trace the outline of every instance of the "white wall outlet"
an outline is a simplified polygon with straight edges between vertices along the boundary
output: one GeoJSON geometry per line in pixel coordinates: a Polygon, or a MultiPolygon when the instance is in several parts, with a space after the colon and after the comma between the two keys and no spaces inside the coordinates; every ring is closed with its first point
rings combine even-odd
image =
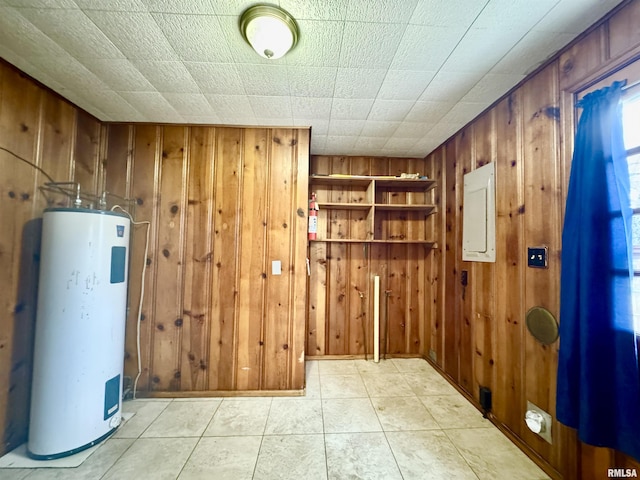
{"type": "Polygon", "coordinates": [[[530,430],[540,436],[549,443],[552,444],[552,434],[551,430],[552,424],[552,419],[551,415],[531,402],[527,400],[527,410],[525,414],[525,422],[530,430]]]}

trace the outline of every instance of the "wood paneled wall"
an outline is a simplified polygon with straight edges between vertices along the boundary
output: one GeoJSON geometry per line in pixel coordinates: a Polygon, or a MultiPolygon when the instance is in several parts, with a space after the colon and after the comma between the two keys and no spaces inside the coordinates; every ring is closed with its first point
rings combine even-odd
{"type": "MultiPolygon", "coordinates": [[[[151,222],[140,338],[143,371],[137,388],[151,394],[251,390],[298,390],[304,388],[304,342],[306,287],[306,243],[309,130],[301,129],[240,128],[110,124],[106,148],[106,189],[113,194],[136,199],[135,220],[151,222]],[[271,266],[274,259],[282,262],[282,275],[272,275],[271,266]]],[[[134,235],[129,297],[138,299],[145,241],[144,227],[138,226],[134,235]]],[[[136,331],[137,306],[133,300],[127,324],[125,375],[137,376],[136,331]]]]}
{"type": "MultiPolygon", "coordinates": [[[[47,203],[38,187],[48,180],[43,174],[6,151],[0,149],[0,243],[0,365],[0,455],[18,446],[26,440],[32,365],[32,349],[35,318],[40,237],[40,216],[47,203]]],[[[57,181],[74,181],[80,183],[83,191],[96,194],[102,177],[102,168],[98,158],[103,128],[98,120],[67,102],[0,60],[0,146],[38,166],[57,181]]]]}
{"type": "MultiPolygon", "coordinates": [[[[435,304],[429,300],[437,282],[434,276],[434,254],[430,248],[420,244],[376,243],[310,242],[311,274],[309,278],[309,295],[306,350],[308,356],[344,355],[371,356],[373,351],[373,278],[380,275],[380,313],[381,329],[387,316],[385,306],[385,291],[389,291],[388,312],[388,354],[422,356],[429,353],[425,348],[425,321],[436,323],[435,304]]],[[[439,173],[430,159],[363,157],[312,156],[310,172],[315,174],[398,175],[404,172],[418,172],[438,181],[439,173]]],[[[349,213],[341,211],[326,221],[342,222],[347,235],[358,236],[348,231],[365,225],[366,212],[354,210],[349,213]]],[[[433,214],[424,222],[427,238],[434,238],[437,227],[438,215],[433,214]]],[[[410,221],[388,221],[387,227],[406,234],[406,228],[411,228],[410,221]]],[[[433,192],[434,204],[439,204],[439,185],[433,192]]],[[[337,196],[345,193],[336,191],[337,196]]]]}
{"type": "Polygon", "coordinates": [[[522,445],[554,476],[570,479],[606,478],[608,468],[634,467],[640,472],[640,464],[618,452],[580,444],[574,431],[554,421],[552,428],[554,443],[550,444],[528,430],[523,420],[528,400],[555,416],[556,374],[559,342],[544,347],[527,332],[524,317],[528,309],[537,305],[545,307],[558,317],[561,256],[561,234],[572,151],[575,119],[573,93],[620,67],[640,58],[640,0],[626,3],[617,11],[562,52],[554,59],[428,156],[427,160],[442,166],[442,228],[438,240],[442,248],[436,276],[441,281],[436,297],[437,321],[443,327],[425,336],[428,347],[438,353],[436,363],[451,379],[478,402],[480,386],[490,387],[493,393],[493,418],[505,432],[522,445]],[[463,202],[461,189],[464,174],[492,161],[496,163],[497,261],[490,264],[465,262],[461,260],[463,202]],[[549,247],[549,269],[527,268],[526,247],[542,245],[549,247]],[[468,271],[469,285],[465,288],[460,281],[462,271],[468,271]]]}

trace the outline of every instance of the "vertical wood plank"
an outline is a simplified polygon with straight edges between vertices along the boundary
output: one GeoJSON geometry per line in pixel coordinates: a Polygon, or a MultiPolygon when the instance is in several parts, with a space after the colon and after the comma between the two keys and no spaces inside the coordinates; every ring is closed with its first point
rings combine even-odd
{"type": "Polygon", "coordinates": [[[239,295],[237,388],[241,390],[259,390],[262,364],[262,330],[263,326],[265,286],[267,277],[270,273],[270,268],[267,264],[266,251],[267,206],[268,154],[269,132],[264,129],[252,129],[245,132],[243,150],[242,222],[240,228],[240,272],[239,295]]]}
{"type": "MultiPolygon", "coordinates": [[[[39,215],[42,205],[35,203],[37,171],[4,150],[0,150],[0,167],[3,172],[11,172],[0,177],[0,216],[3,224],[0,230],[0,267],[3,273],[0,291],[0,347],[0,428],[3,440],[0,444],[0,455],[17,447],[26,440],[27,435],[32,367],[32,350],[37,299],[36,294],[40,232],[40,222],[32,219],[34,215],[39,215]]],[[[43,93],[37,86],[0,62],[0,146],[31,162],[37,163],[37,143],[40,133],[39,122],[43,93]]]]}
{"type": "Polygon", "coordinates": [[[460,160],[458,157],[457,140],[453,139],[445,146],[446,154],[445,183],[442,188],[445,192],[445,204],[444,267],[444,302],[445,306],[443,324],[444,346],[443,358],[445,372],[458,383],[460,382],[459,364],[460,360],[460,340],[461,322],[460,291],[457,260],[460,253],[458,242],[458,226],[459,208],[462,192],[456,185],[458,164],[460,160]]]}
{"type": "MultiPolygon", "coordinates": [[[[146,262],[145,281],[145,293],[140,320],[140,360],[142,369],[137,386],[140,390],[150,390],[153,367],[151,362],[154,343],[153,333],[154,317],[156,312],[155,301],[157,296],[156,285],[156,275],[158,263],[157,253],[158,249],[157,241],[159,201],[160,148],[159,143],[160,134],[159,128],[151,125],[135,126],[133,144],[135,155],[132,167],[132,191],[136,199],[136,221],[151,221],[147,257],[142,261],[146,262]]],[[[126,332],[125,374],[130,374],[134,379],[137,375],[137,355],[135,350],[137,331],[137,312],[129,316],[126,332]]],[[[131,249],[131,273],[139,271],[140,265],[135,263],[144,255],[146,239],[145,228],[135,228],[131,249]]],[[[130,298],[140,298],[141,284],[132,276],[130,280],[130,298]]]]}
{"type": "Polygon", "coordinates": [[[188,164],[185,152],[188,148],[186,141],[186,129],[182,127],[167,127],[162,128],[161,172],[158,196],[159,208],[157,237],[159,254],[157,257],[156,310],[154,318],[153,381],[153,389],[165,391],[180,391],[181,376],[180,361],[181,357],[183,314],[184,248],[185,244],[184,231],[186,216],[186,203],[185,199],[188,164]]]}
{"type": "Polygon", "coordinates": [[[471,125],[464,130],[456,137],[458,153],[456,175],[456,183],[459,187],[456,212],[458,212],[455,223],[458,258],[456,273],[456,281],[459,290],[460,314],[459,320],[460,328],[459,346],[460,350],[459,357],[459,364],[460,386],[473,395],[478,395],[473,386],[476,381],[474,377],[475,370],[476,354],[474,347],[474,330],[479,322],[475,316],[474,293],[476,281],[475,274],[475,263],[462,261],[462,241],[463,231],[462,226],[463,208],[463,195],[464,175],[472,170],[475,154],[473,129],[475,125],[471,125]],[[468,286],[463,288],[460,283],[460,274],[461,270],[467,270],[468,286]]]}
{"type": "Polygon", "coordinates": [[[189,171],[188,176],[185,236],[184,283],[184,302],[182,314],[182,340],[180,354],[181,390],[206,390],[208,386],[209,328],[212,321],[210,307],[211,302],[212,246],[213,186],[214,162],[215,129],[210,127],[191,127],[189,131],[190,137],[188,153],[189,161],[189,171]]]}
{"type": "Polygon", "coordinates": [[[328,298],[327,285],[328,266],[327,253],[328,244],[323,242],[315,242],[310,244],[310,266],[309,289],[307,333],[307,342],[306,351],[308,355],[319,356],[326,354],[326,337],[327,327],[329,320],[327,313],[327,302],[328,298]]]}
{"type": "Polygon", "coordinates": [[[266,287],[266,314],[264,330],[264,361],[265,369],[263,379],[265,389],[279,389],[286,388],[290,374],[289,351],[291,339],[293,316],[290,308],[295,266],[293,262],[294,245],[291,232],[296,214],[295,173],[293,166],[295,140],[293,130],[274,129],[271,144],[269,187],[269,208],[267,232],[267,258],[269,262],[276,260],[281,262],[282,275],[268,275],[266,287]]]}
{"type": "Polygon", "coordinates": [[[523,182],[521,93],[517,91],[495,107],[496,123],[495,135],[497,144],[496,169],[497,184],[496,209],[496,291],[496,338],[495,365],[497,372],[493,408],[496,415],[518,436],[523,428],[521,420],[524,415],[522,361],[524,327],[523,296],[523,229],[523,218],[524,210],[522,186],[523,182]]]}
{"type": "MultiPolygon", "coordinates": [[[[114,124],[108,126],[106,142],[107,142],[105,159],[101,159],[106,173],[104,181],[104,188],[108,193],[122,197],[130,197],[130,185],[133,139],[133,126],[122,124],[114,124]]],[[[110,197],[107,200],[113,203],[119,203],[119,199],[110,197]]]]}
{"type": "Polygon", "coordinates": [[[212,315],[209,354],[209,390],[231,390],[235,388],[235,369],[236,361],[234,349],[235,345],[238,277],[238,231],[240,224],[240,195],[242,167],[241,158],[242,130],[229,128],[216,130],[214,223],[213,253],[212,302],[212,315]]]}
{"type": "MultiPolygon", "coordinates": [[[[546,245],[549,249],[549,267],[545,269],[525,269],[525,310],[535,306],[543,306],[557,316],[559,311],[560,245],[561,184],[559,166],[559,118],[550,112],[559,107],[558,80],[558,63],[553,63],[523,86],[523,119],[524,125],[523,148],[525,201],[524,230],[524,247],[546,245]],[[539,168],[542,163],[548,167],[539,168]]],[[[525,334],[525,353],[524,371],[525,379],[525,398],[548,412],[555,412],[555,391],[558,343],[548,346],[541,345],[531,335],[525,334]]],[[[523,432],[525,441],[557,467],[560,461],[552,452],[551,446],[527,429],[523,432]]]]}
{"type": "Polygon", "coordinates": [[[289,357],[290,366],[290,377],[287,388],[292,389],[302,389],[305,385],[305,374],[306,376],[304,342],[305,336],[305,328],[304,315],[306,310],[307,290],[307,271],[306,267],[307,255],[306,245],[307,233],[307,217],[304,213],[309,195],[308,191],[309,161],[308,155],[310,142],[310,129],[299,129],[292,132],[293,158],[292,156],[294,184],[291,213],[291,267],[292,285],[289,302],[291,321],[289,357]]]}
{"type": "Polygon", "coordinates": [[[80,184],[82,191],[92,195],[99,195],[98,187],[100,159],[99,157],[101,126],[99,121],[89,114],[83,111],[78,111],[75,144],[74,181],[80,184]]]}
{"type": "MultiPolygon", "coordinates": [[[[474,396],[479,396],[479,386],[495,389],[494,350],[495,338],[495,297],[496,293],[495,284],[495,262],[488,263],[476,262],[474,280],[475,304],[473,320],[474,324],[473,334],[475,355],[474,360],[473,392],[474,396]]],[[[473,129],[475,156],[473,166],[474,170],[491,162],[495,159],[494,128],[494,109],[475,120],[473,129]]]]}

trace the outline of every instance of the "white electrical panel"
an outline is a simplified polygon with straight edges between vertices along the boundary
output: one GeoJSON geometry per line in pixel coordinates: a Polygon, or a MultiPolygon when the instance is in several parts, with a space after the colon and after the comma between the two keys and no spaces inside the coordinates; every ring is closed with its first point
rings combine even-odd
{"type": "Polygon", "coordinates": [[[462,257],[463,261],[495,262],[495,164],[492,162],[464,175],[463,220],[463,250],[462,257]]]}

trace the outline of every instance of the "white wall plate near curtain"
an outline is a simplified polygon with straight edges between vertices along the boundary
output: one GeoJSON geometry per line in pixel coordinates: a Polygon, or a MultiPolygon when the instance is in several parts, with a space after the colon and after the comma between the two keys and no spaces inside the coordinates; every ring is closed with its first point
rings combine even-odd
{"type": "Polygon", "coordinates": [[[462,257],[463,261],[495,262],[495,164],[492,162],[464,175],[463,220],[463,250],[462,257]]]}

